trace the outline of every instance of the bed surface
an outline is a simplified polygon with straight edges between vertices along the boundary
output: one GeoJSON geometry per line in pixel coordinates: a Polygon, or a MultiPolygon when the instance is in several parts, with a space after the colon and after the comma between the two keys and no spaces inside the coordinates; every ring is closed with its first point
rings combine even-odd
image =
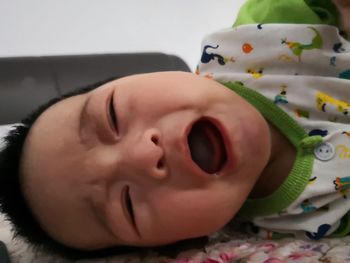
{"type": "MultiPolygon", "coordinates": [[[[176,258],[171,258],[151,253],[147,255],[143,254],[135,254],[90,260],[86,260],[74,261],[77,263],[228,263],[232,262],[249,263],[312,263],[318,262],[329,263],[343,263],[350,262],[350,237],[339,239],[326,239],[316,242],[301,240],[286,239],[277,241],[273,241],[250,237],[246,235],[238,233],[234,233],[226,234],[220,233],[212,238],[211,244],[199,249],[184,250],[176,258]]],[[[1,239],[6,242],[13,263],[73,263],[73,261],[66,260],[56,257],[31,250],[28,245],[19,240],[11,241],[11,236],[8,225],[5,221],[0,221],[0,231],[1,239]]]]}

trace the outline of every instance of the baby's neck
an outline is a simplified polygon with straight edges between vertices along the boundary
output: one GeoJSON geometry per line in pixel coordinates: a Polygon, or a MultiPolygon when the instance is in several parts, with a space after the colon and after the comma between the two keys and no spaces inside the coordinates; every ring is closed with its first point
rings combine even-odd
{"type": "Polygon", "coordinates": [[[273,125],[269,123],[271,139],[271,151],[270,158],[268,163],[261,174],[250,195],[250,198],[261,198],[267,196],[275,191],[284,181],[288,176],[291,170],[295,160],[296,156],[296,149],[284,135],[273,125]]]}

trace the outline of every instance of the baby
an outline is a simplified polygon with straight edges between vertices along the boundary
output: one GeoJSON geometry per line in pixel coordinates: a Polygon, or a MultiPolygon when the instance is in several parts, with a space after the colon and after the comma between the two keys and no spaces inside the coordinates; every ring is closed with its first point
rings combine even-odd
{"type": "MultiPolygon", "coordinates": [[[[211,234],[226,225],[234,216],[253,223],[255,232],[271,237],[290,235],[319,239],[325,236],[341,236],[350,232],[350,203],[347,195],[350,188],[350,178],[347,171],[350,166],[350,125],[349,55],[350,44],[339,35],[337,10],[331,1],[288,0],[284,1],[260,0],[248,0],[240,11],[234,27],[212,34],[205,38],[202,48],[203,54],[197,72],[201,76],[180,72],[169,72],[135,75],[112,81],[92,90],[86,89],[52,101],[40,108],[6,137],[6,145],[0,156],[0,191],[1,209],[14,224],[16,233],[35,244],[64,255],[97,253],[107,248],[154,247],[211,234]]],[[[336,1],[339,8],[346,1],[336,1]]]]}

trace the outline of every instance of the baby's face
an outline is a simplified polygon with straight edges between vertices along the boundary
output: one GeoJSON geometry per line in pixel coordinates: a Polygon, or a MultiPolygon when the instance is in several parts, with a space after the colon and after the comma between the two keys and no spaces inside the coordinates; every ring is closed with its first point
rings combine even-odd
{"type": "Polygon", "coordinates": [[[224,226],[235,214],[247,197],[269,157],[270,147],[268,126],[260,114],[249,104],[233,92],[217,82],[188,73],[166,72],[131,76],[110,82],[91,92],[66,99],[52,106],[41,115],[32,128],[26,141],[21,168],[25,194],[30,206],[44,229],[55,239],[69,246],[82,249],[96,249],[118,245],[155,246],[209,234],[224,226]]]}

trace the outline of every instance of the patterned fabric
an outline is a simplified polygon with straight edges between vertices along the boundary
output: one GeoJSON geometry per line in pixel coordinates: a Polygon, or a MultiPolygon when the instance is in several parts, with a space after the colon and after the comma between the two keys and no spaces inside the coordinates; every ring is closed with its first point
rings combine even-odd
{"type": "MultiPolygon", "coordinates": [[[[162,256],[154,253],[144,254],[131,254],[91,260],[80,260],[75,262],[80,263],[228,263],[235,262],[258,263],[308,263],[324,262],[341,263],[350,262],[350,236],[334,239],[323,239],[317,242],[292,239],[287,239],[271,241],[234,232],[218,233],[212,237],[211,243],[202,249],[184,251],[174,258],[162,256]]],[[[14,239],[10,232],[10,226],[0,214],[0,239],[6,243],[11,259],[11,263],[70,263],[74,262],[52,255],[49,255],[39,251],[35,251],[26,243],[18,238],[14,239]]]]}
{"type": "Polygon", "coordinates": [[[203,52],[201,62],[197,69],[197,74],[218,80],[250,102],[291,141],[297,150],[295,163],[288,177],[278,190],[266,198],[247,201],[241,212],[242,216],[263,229],[253,229],[266,237],[274,237],[274,232],[283,233],[292,233],[298,237],[306,237],[317,240],[332,233],[337,236],[347,234],[350,230],[347,212],[350,210],[350,200],[348,196],[350,189],[350,80],[350,53],[350,43],[340,36],[336,27],[324,25],[284,24],[259,24],[257,25],[245,25],[227,29],[210,35],[205,38],[202,47],[203,52]]]}
{"type": "MultiPolygon", "coordinates": [[[[224,237],[230,241],[216,241],[200,250],[188,250],[184,251],[175,258],[170,258],[152,253],[148,254],[133,254],[90,260],[85,260],[73,261],[78,263],[231,263],[235,262],[256,263],[313,263],[322,262],[343,263],[350,262],[350,238],[328,239],[324,239],[320,242],[309,241],[290,239],[286,239],[278,241],[271,241],[254,238],[237,234],[236,236],[224,237]]],[[[49,263],[74,263],[72,261],[66,260],[55,256],[33,251],[25,243],[17,241],[8,242],[8,248],[11,254],[11,263],[49,263]]]]}

